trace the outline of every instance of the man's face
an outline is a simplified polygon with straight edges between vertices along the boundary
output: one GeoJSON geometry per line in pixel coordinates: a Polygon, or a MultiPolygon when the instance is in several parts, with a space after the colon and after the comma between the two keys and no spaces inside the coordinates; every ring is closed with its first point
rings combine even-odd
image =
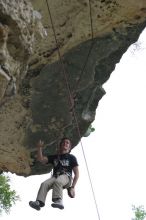
{"type": "Polygon", "coordinates": [[[69,152],[71,148],[71,143],[69,139],[64,139],[60,147],[62,151],[65,151],[69,152]]]}

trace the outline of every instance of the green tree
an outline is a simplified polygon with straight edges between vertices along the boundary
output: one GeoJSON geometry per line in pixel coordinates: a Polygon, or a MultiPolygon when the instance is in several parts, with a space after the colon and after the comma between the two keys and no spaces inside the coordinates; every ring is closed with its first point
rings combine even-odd
{"type": "Polygon", "coordinates": [[[132,208],[133,211],[135,215],[135,218],[131,220],[144,220],[146,216],[146,211],[144,210],[144,206],[139,206],[137,207],[133,205],[132,208]]]}
{"type": "Polygon", "coordinates": [[[11,190],[10,183],[9,185],[10,181],[10,178],[7,176],[3,174],[1,174],[0,177],[0,213],[1,215],[2,211],[5,211],[8,215],[10,212],[10,210],[13,204],[18,200],[20,200],[19,196],[15,194],[17,193],[16,192],[15,190],[11,190]]]}

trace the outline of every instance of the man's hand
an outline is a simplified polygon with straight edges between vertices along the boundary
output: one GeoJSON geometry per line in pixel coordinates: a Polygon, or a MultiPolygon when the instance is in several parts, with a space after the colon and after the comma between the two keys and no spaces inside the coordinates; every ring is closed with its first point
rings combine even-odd
{"type": "Polygon", "coordinates": [[[43,148],[44,146],[44,141],[40,140],[39,141],[36,146],[38,148],[43,148]]]}
{"type": "Polygon", "coordinates": [[[73,187],[69,187],[67,190],[68,192],[68,196],[71,198],[75,198],[75,189],[73,187]]]}
{"type": "Polygon", "coordinates": [[[37,148],[37,160],[41,162],[43,164],[49,163],[48,162],[48,158],[45,156],[44,156],[42,151],[44,150],[42,149],[44,146],[44,141],[40,140],[39,141],[36,146],[37,148]]]}

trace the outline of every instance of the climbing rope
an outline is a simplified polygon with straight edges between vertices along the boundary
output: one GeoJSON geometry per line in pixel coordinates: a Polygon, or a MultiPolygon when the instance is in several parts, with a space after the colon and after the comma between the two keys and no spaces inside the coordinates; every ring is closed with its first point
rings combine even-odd
{"type": "Polygon", "coordinates": [[[91,52],[93,48],[94,43],[94,39],[93,26],[92,13],[91,4],[91,0],[89,0],[89,16],[90,20],[91,34],[91,43],[87,56],[82,68],[81,69],[81,73],[80,71],[79,77],[76,83],[76,85],[74,89],[75,92],[78,88],[78,86],[83,76],[84,72],[85,69],[89,59],[91,52]]]}
{"type": "Polygon", "coordinates": [[[73,105],[73,101],[72,96],[73,98],[71,91],[68,81],[66,72],[64,64],[62,58],[59,47],[58,44],[59,46],[57,39],[55,30],[53,22],[51,13],[50,8],[48,2],[48,0],[46,0],[47,7],[49,15],[49,17],[50,19],[53,32],[56,45],[57,49],[58,56],[62,67],[63,69],[63,74],[67,88],[69,96],[69,101],[71,106],[73,105]]]}
{"type": "MultiPolygon", "coordinates": [[[[56,45],[59,59],[61,63],[63,69],[63,73],[64,77],[68,92],[69,96],[69,101],[72,107],[72,111],[75,121],[77,128],[78,133],[80,140],[82,150],[88,175],[91,188],[95,205],[98,217],[99,220],[100,220],[100,216],[97,203],[93,186],[89,170],[88,164],[86,158],[86,157],[83,146],[81,139],[81,135],[79,127],[79,124],[77,119],[76,114],[74,107],[72,92],[69,85],[66,72],[63,61],[61,55],[60,50],[58,46],[59,45],[57,39],[55,30],[52,17],[51,12],[49,5],[48,0],[46,0],[46,3],[48,11],[49,17],[50,19],[53,32],[56,45]]],[[[89,51],[88,54],[85,64],[83,66],[83,70],[81,72],[82,74],[84,70],[88,60],[93,46],[91,46],[89,51]]],[[[90,12],[91,25],[92,35],[92,40],[93,38],[93,28],[92,23],[91,8],[91,4],[90,0],[89,0],[90,12]]],[[[80,78],[78,79],[81,79],[81,75],[80,78]]]]}

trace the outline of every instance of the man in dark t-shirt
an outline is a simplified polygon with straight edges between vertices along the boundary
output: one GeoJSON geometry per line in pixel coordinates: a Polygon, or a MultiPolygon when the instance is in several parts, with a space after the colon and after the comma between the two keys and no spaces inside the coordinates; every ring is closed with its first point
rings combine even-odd
{"type": "Polygon", "coordinates": [[[70,177],[72,177],[72,171],[74,167],[78,166],[78,164],[75,156],[71,154],[67,153],[65,154],[56,155],[48,156],[48,160],[53,166],[54,167],[53,172],[53,176],[56,176],[61,173],[65,173],[70,177]]]}
{"type": "Polygon", "coordinates": [[[49,190],[52,189],[52,198],[53,204],[52,202],[52,207],[62,209],[64,208],[63,201],[63,191],[64,187],[70,189],[68,190],[70,197],[74,197],[75,195],[75,186],[77,182],[79,177],[79,173],[78,164],[76,157],[74,155],[70,154],[71,147],[71,143],[69,139],[67,138],[63,138],[60,143],[59,147],[59,151],[57,155],[54,155],[44,156],[42,151],[43,145],[44,147],[44,142],[40,140],[38,144],[37,145],[37,155],[38,161],[39,161],[44,164],[50,163],[53,167],[53,176],[42,183],[38,192],[37,196],[36,201],[30,201],[29,204],[31,207],[37,210],[41,210],[39,209],[45,205],[45,203],[46,197],[49,190]],[[72,179],[72,171],[74,174],[73,181],[72,179]]]}

